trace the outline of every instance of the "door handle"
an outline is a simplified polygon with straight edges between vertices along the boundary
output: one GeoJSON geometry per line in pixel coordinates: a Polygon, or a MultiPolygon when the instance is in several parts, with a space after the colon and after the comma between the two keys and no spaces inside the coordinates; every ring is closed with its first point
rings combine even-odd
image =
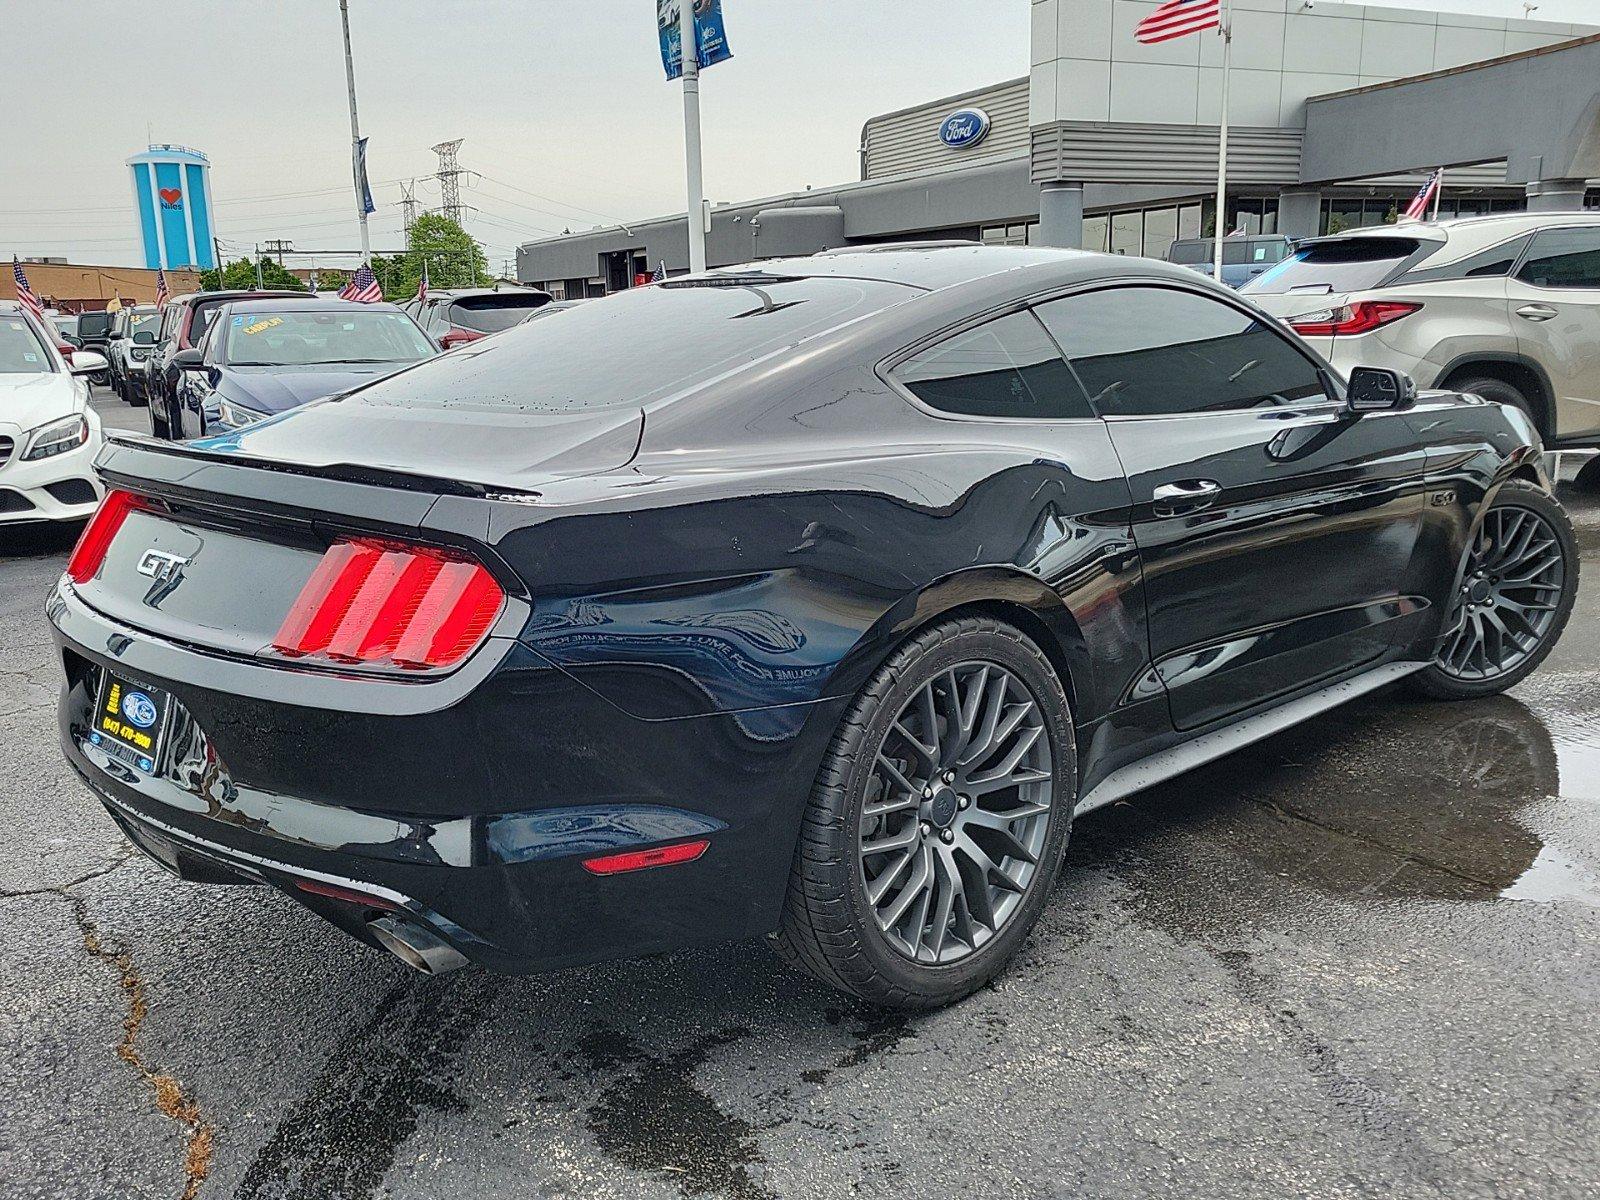
{"type": "Polygon", "coordinates": [[[1530,321],[1540,322],[1552,319],[1559,315],[1558,310],[1550,306],[1537,303],[1532,303],[1521,306],[1515,310],[1518,315],[1530,321]]]}
{"type": "Polygon", "coordinates": [[[1220,496],[1222,489],[1216,481],[1200,479],[1160,485],[1155,488],[1153,493],[1154,509],[1157,515],[1175,515],[1179,513],[1199,510],[1208,507],[1220,496]]]}

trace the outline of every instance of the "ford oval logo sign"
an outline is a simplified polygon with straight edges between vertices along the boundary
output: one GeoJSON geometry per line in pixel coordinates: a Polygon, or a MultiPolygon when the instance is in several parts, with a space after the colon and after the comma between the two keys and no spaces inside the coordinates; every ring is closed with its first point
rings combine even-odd
{"type": "Polygon", "coordinates": [[[965,149],[981,142],[990,129],[991,119],[985,111],[978,108],[964,108],[951,113],[942,121],[939,131],[940,140],[947,146],[956,149],[965,149]]]}
{"type": "Polygon", "coordinates": [[[155,723],[158,713],[156,706],[150,697],[139,691],[130,691],[123,696],[121,707],[123,713],[132,724],[141,729],[148,729],[155,723]]]}

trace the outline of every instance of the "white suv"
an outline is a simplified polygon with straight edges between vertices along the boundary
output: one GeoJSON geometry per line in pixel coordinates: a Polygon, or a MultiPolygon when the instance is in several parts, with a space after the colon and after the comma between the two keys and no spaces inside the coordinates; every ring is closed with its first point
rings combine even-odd
{"type": "Polygon", "coordinates": [[[1434,223],[1414,222],[1359,229],[1303,243],[1290,257],[1240,288],[1254,303],[1291,326],[1345,373],[1355,365],[1388,367],[1409,373],[1420,386],[1472,392],[1530,413],[1547,446],[1600,446],[1600,211],[1561,213],[1515,213],[1434,223]]]}

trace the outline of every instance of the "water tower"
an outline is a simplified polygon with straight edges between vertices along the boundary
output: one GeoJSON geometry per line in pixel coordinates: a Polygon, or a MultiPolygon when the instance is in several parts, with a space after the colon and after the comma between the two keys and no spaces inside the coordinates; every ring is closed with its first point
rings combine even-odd
{"type": "Polygon", "coordinates": [[[132,175],[140,241],[146,267],[212,269],[215,263],[208,157],[204,153],[178,145],[151,145],[147,151],[126,160],[132,175]]]}

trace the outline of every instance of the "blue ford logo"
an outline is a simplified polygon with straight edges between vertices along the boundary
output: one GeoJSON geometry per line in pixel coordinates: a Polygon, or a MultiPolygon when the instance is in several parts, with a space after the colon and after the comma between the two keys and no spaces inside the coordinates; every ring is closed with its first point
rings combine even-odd
{"type": "Polygon", "coordinates": [[[985,111],[978,108],[965,108],[951,113],[941,123],[939,134],[940,140],[947,146],[957,149],[967,148],[981,142],[990,129],[991,119],[985,111]]]}
{"type": "Polygon", "coordinates": [[[151,698],[141,692],[131,691],[124,695],[121,704],[123,715],[134,725],[142,729],[146,729],[153,725],[157,718],[157,708],[151,698]]]}

